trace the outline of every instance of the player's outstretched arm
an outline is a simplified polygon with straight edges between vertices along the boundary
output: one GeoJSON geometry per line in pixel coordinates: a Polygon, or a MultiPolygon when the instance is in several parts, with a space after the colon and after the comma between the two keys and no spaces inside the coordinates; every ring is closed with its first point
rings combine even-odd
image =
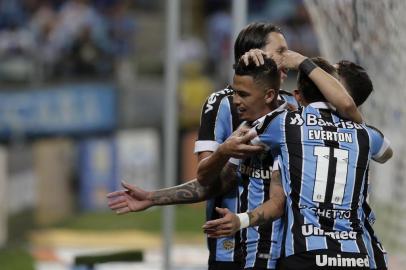
{"type": "Polygon", "coordinates": [[[150,193],[134,185],[129,184],[125,182],[122,182],[122,187],[123,185],[124,190],[115,191],[107,194],[108,204],[109,208],[114,211],[118,214],[125,214],[131,212],[135,212],[142,211],[154,205],[152,200],[150,198],[150,193]]]}
{"type": "Polygon", "coordinates": [[[259,226],[271,220],[276,219],[282,216],[284,212],[284,207],[286,198],[284,194],[279,171],[274,171],[272,174],[272,179],[270,185],[270,199],[253,211],[239,214],[234,213],[225,208],[216,208],[216,211],[223,217],[218,219],[206,222],[202,227],[205,233],[207,233],[208,237],[215,238],[230,236],[234,235],[237,231],[247,227],[259,226]]]}
{"type": "MultiPolygon", "coordinates": [[[[308,75],[311,80],[315,83],[318,88],[327,100],[327,101],[333,105],[342,116],[351,120],[358,123],[362,123],[363,121],[362,116],[360,112],[357,108],[352,98],[348,93],[342,84],[335,78],[326,72],[322,69],[316,66],[316,68],[312,69],[308,75]]],[[[281,65],[286,68],[296,70],[301,69],[306,65],[305,61],[312,63],[310,59],[296,52],[289,50],[283,54],[283,56],[281,65]]]]}
{"type": "MultiPolygon", "coordinates": [[[[230,188],[223,186],[202,186],[195,178],[183,184],[168,188],[152,191],[146,191],[134,185],[123,182],[122,184],[125,189],[123,190],[112,192],[107,195],[109,208],[119,214],[124,214],[130,212],[137,212],[145,210],[153,206],[196,203],[226,192],[225,188],[230,188]]],[[[215,182],[216,183],[221,184],[220,180],[215,182]]]]}
{"type": "Polygon", "coordinates": [[[152,191],[146,191],[134,185],[123,182],[121,183],[125,189],[107,194],[109,208],[119,214],[123,214],[131,212],[137,212],[145,210],[153,206],[157,206],[181,204],[188,204],[200,202],[228,192],[231,189],[237,185],[236,180],[226,179],[215,181],[209,186],[202,186],[195,178],[183,184],[168,188],[152,191]]]}

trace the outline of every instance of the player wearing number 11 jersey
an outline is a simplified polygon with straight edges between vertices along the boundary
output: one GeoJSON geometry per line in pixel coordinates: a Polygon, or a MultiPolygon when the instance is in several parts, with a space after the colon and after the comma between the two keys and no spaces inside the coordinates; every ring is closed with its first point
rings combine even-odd
{"type": "Polygon", "coordinates": [[[366,243],[363,237],[364,226],[362,205],[365,199],[363,192],[366,181],[370,158],[378,159],[388,151],[388,146],[381,133],[365,125],[345,120],[335,113],[314,84],[312,86],[305,74],[299,74],[298,83],[299,91],[306,106],[295,112],[286,111],[269,114],[262,124],[256,128],[258,136],[254,141],[266,144],[278,158],[286,200],[285,224],[281,265],[282,269],[369,269],[366,243]]]}

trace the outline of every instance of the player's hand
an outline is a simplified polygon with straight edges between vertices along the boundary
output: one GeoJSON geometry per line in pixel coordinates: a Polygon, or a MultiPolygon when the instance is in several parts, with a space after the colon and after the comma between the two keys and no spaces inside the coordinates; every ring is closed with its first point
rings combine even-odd
{"type": "Polygon", "coordinates": [[[223,217],[215,220],[207,221],[202,227],[207,236],[211,238],[219,238],[223,237],[232,236],[239,230],[240,226],[240,221],[236,214],[231,212],[228,208],[220,208],[216,207],[216,211],[223,217]]]}
{"type": "Polygon", "coordinates": [[[250,142],[252,139],[256,137],[256,133],[251,131],[245,131],[245,127],[241,127],[234,132],[224,143],[220,145],[219,149],[225,156],[240,159],[244,159],[253,155],[260,153],[264,151],[264,146],[258,145],[251,145],[250,142]]]}
{"type": "Polygon", "coordinates": [[[247,67],[251,61],[252,62],[255,63],[256,66],[260,66],[264,64],[264,58],[268,58],[269,57],[266,53],[266,52],[260,49],[251,49],[242,56],[241,57],[239,61],[243,61],[247,67]]]}
{"type": "Polygon", "coordinates": [[[287,50],[287,51],[283,53],[283,55],[281,59],[281,63],[280,64],[282,68],[287,69],[291,69],[296,70],[300,67],[299,66],[307,57],[302,55],[299,53],[289,50],[287,50]]]}
{"type": "Polygon", "coordinates": [[[135,212],[142,211],[152,206],[153,206],[153,202],[148,198],[150,193],[142,189],[133,185],[126,183],[123,180],[122,185],[125,189],[125,190],[116,191],[111,193],[107,194],[109,208],[114,211],[118,214],[125,214],[131,212],[135,212]]]}

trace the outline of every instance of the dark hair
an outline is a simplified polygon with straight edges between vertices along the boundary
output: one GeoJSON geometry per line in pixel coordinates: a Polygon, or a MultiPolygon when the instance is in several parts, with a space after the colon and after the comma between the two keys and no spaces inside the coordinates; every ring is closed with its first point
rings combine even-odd
{"type": "Polygon", "coordinates": [[[252,49],[260,49],[264,47],[267,43],[267,38],[269,33],[273,32],[282,33],[281,29],[277,26],[270,23],[264,23],[256,22],[248,25],[243,29],[240,32],[234,44],[234,53],[235,63],[237,63],[242,55],[252,49]]]}
{"type": "Polygon", "coordinates": [[[356,106],[362,105],[369,96],[373,90],[373,85],[371,80],[365,69],[359,65],[347,60],[343,60],[337,63],[338,66],[337,71],[340,78],[344,83],[347,90],[355,102],[356,106]]]}
{"type": "MultiPolygon", "coordinates": [[[[297,86],[299,91],[301,91],[303,96],[308,103],[319,101],[326,101],[326,99],[311,79],[304,73],[299,71],[297,79],[297,86]]],[[[314,57],[310,59],[315,63],[315,64],[328,73],[333,76],[337,78],[337,73],[335,68],[325,59],[321,57],[314,57]]]]}
{"type": "Polygon", "coordinates": [[[277,65],[273,59],[269,58],[264,58],[264,65],[257,66],[251,61],[247,67],[243,61],[239,61],[234,67],[236,75],[243,76],[251,76],[256,84],[260,86],[262,89],[266,90],[271,88],[278,92],[280,85],[280,74],[277,65]]]}

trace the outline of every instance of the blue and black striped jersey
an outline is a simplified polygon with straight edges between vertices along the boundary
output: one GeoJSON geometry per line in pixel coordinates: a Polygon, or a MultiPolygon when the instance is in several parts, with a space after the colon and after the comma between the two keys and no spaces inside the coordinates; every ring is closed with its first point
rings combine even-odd
{"type": "Polygon", "coordinates": [[[295,112],[288,111],[272,113],[267,116],[263,122],[256,127],[258,136],[252,142],[257,143],[263,143],[270,147],[273,154],[278,157],[281,168],[282,181],[287,199],[282,254],[288,256],[308,251],[324,249],[335,250],[339,252],[350,252],[367,254],[366,242],[363,237],[364,227],[364,214],[361,206],[365,199],[363,191],[365,187],[369,163],[371,158],[382,154],[387,146],[381,134],[372,128],[342,119],[330,109],[328,103],[316,102],[295,112]]]}
{"type": "MultiPolygon", "coordinates": [[[[246,261],[246,267],[251,267],[252,263],[266,267],[269,265],[269,270],[274,268],[275,260],[279,257],[280,251],[280,247],[271,247],[271,243],[280,243],[280,236],[278,232],[280,225],[281,224],[273,225],[275,233],[271,233],[261,227],[257,230],[251,229],[242,234],[238,233],[233,237],[216,239],[208,239],[210,257],[209,262],[218,261],[246,261]],[[241,248],[241,241],[245,247],[241,248]]],[[[233,90],[227,88],[223,90],[213,93],[207,100],[202,109],[201,122],[198,138],[195,145],[195,152],[215,151],[221,143],[223,143],[240,124],[237,111],[232,101],[233,90]]],[[[238,189],[233,190],[225,196],[220,196],[214,199],[209,200],[207,204],[206,214],[208,220],[219,218],[217,213],[215,207],[227,208],[234,212],[240,212],[239,206],[250,210],[259,206],[265,200],[269,198],[269,187],[270,171],[269,176],[264,179],[254,179],[248,176],[243,176],[244,179],[238,189]]],[[[272,167],[273,161],[267,160],[261,162],[254,166],[264,166],[268,169],[272,167]]],[[[290,93],[281,91],[280,100],[289,100],[293,97],[290,93]]],[[[257,160],[253,160],[251,164],[256,164],[257,160]]],[[[295,102],[294,106],[298,106],[295,102]]]]}
{"type": "MultiPolygon", "coordinates": [[[[245,259],[245,268],[264,269],[276,269],[276,260],[280,257],[281,249],[282,232],[283,227],[281,218],[272,222],[269,222],[260,226],[246,228],[241,231],[241,237],[243,253],[246,254],[245,259]]],[[[239,166],[238,170],[240,178],[239,184],[240,202],[240,212],[252,211],[269,199],[269,187],[271,179],[274,160],[272,153],[268,152],[243,160],[239,166]]],[[[283,102],[275,111],[283,111],[286,107],[287,102],[283,102]]],[[[253,123],[263,121],[265,116],[253,123]]]]}
{"type": "MultiPolygon", "coordinates": [[[[367,248],[369,260],[369,264],[371,269],[388,269],[388,263],[387,253],[381,242],[379,240],[373,228],[373,223],[374,225],[376,219],[375,215],[367,201],[369,190],[370,183],[369,182],[369,174],[367,171],[366,177],[367,175],[366,183],[363,192],[365,199],[362,205],[362,207],[364,214],[364,223],[365,229],[364,238],[367,244],[367,248]]],[[[379,131],[383,135],[383,134],[379,131]]]]}
{"type": "MultiPolygon", "coordinates": [[[[237,111],[232,101],[233,90],[226,88],[209,96],[202,109],[201,120],[198,136],[195,146],[195,153],[207,151],[213,152],[217,149],[219,145],[225,141],[240,124],[237,111]]],[[[217,261],[224,262],[241,262],[243,259],[240,246],[240,236],[237,232],[236,236],[216,239],[212,238],[208,238],[209,257],[209,262],[213,262],[217,261]]],[[[206,219],[209,220],[219,218],[218,214],[215,210],[216,207],[227,208],[236,213],[239,205],[238,198],[238,191],[237,187],[227,194],[208,200],[206,210],[206,219]]]]}

